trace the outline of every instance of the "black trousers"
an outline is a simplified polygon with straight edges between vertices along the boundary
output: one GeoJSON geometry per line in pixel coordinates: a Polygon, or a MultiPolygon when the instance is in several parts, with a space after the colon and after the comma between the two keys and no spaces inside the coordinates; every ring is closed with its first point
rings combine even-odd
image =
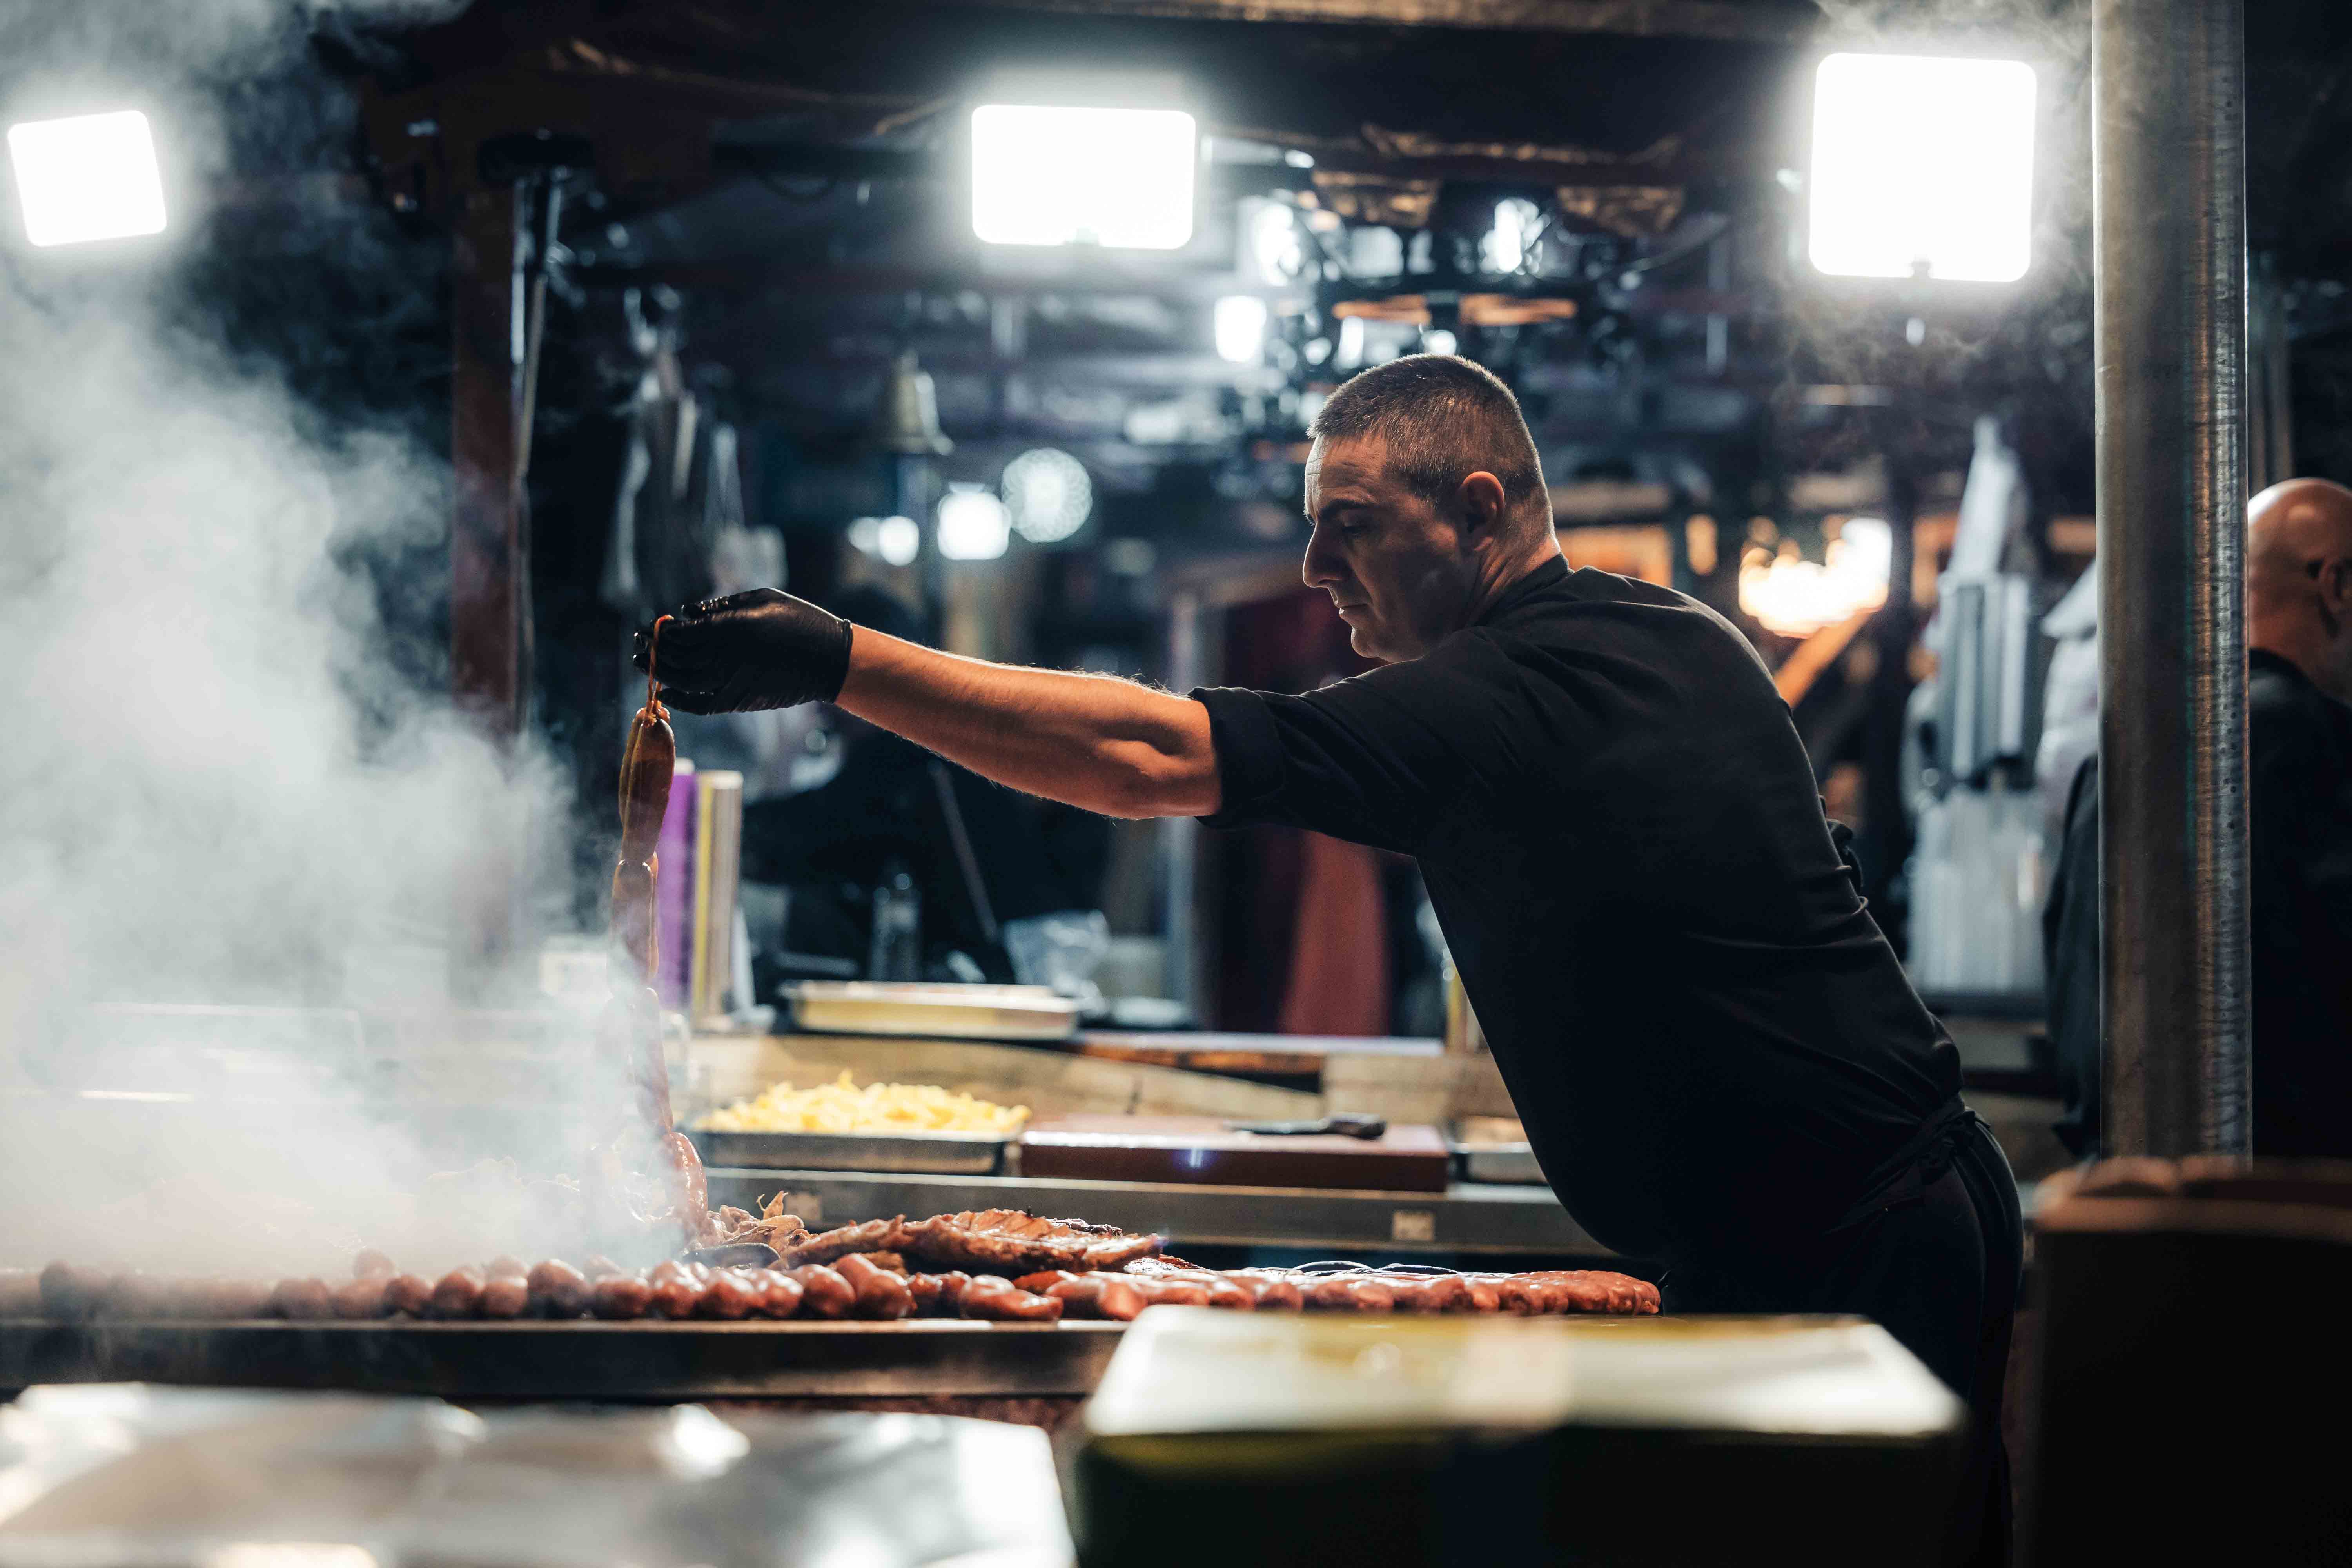
{"type": "Polygon", "coordinates": [[[2022,1261],[2022,1226],[2014,1177],[1990,1130],[1972,1115],[1926,1156],[1885,1204],[1829,1236],[1780,1245],[1757,1259],[1672,1268],[1662,1281],[1664,1310],[1675,1312],[1858,1313],[1876,1321],[1969,1404],[1971,1420],[1964,1469],[1947,1535],[1947,1563],[1991,1568],[2010,1562],[2011,1530],[2009,1471],[2000,1413],[2022,1261]]]}

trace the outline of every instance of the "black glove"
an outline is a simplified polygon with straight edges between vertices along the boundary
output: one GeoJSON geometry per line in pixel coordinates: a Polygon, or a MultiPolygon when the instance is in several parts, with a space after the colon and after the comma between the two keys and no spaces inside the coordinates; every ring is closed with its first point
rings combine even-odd
{"type": "MultiPolygon", "coordinates": [[[[775,589],[761,588],[683,607],[659,630],[657,663],[654,669],[665,702],[688,713],[707,714],[761,710],[836,699],[847,673],[852,638],[851,622],[775,589]]],[[[634,663],[646,671],[656,644],[650,626],[635,633],[634,663]]]]}

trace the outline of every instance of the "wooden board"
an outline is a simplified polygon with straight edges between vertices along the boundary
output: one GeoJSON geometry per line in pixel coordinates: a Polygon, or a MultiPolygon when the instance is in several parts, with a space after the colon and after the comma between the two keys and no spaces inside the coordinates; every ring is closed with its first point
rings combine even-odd
{"type": "Polygon", "coordinates": [[[1381,1140],[1363,1140],[1335,1135],[1281,1136],[1235,1131],[1215,1118],[1068,1115],[1034,1120],[1024,1134],[1021,1155],[1024,1177],[1266,1187],[1442,1193],[1448,1185],[1449,1152],[1435,1128],[1425,1125],[1392,1125],[1381,1140]]]}

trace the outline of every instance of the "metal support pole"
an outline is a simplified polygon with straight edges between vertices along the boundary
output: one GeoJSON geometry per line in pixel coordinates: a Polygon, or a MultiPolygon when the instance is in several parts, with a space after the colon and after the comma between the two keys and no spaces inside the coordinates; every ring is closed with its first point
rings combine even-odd
{"type": "Polygon", "coordinates": [[[2102,624],[2101,767],[2105,1152],[2163,1156],[2248,1150],[2250,1084],[2242,572],[2245,280],[2242,0],[2094,0],[2098,565],[2102,624]]]}

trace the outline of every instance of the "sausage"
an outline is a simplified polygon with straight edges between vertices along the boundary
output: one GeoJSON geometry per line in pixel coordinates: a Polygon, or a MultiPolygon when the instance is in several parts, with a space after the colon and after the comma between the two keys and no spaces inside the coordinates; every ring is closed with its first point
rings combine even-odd
{"type": "Polygon", "coordinates": [[[597,1318],[614,1321],[630,1321],[646,1317],[651,1309],[652,1292],[648,1281],[633,1275],[614,1271],[597,1278],[591,1289],[591,1307],[597,1318]]]}
{"type": "Polygon", "coordinates": [[[1210,1294],[1208,1287],[1197,1279],[1164,1277],[1132,1278],[1131,1282],[1149,1304],[1202,1306],[1208,1305],[1210,1294]]]}
{"type": "Polygon", "coordinates": [[[325,1320],[334,1315],[331,1296],[324,1282],[314,1278],[281,1279],[274,1288],[269,1298],[269,1309],[275,1315],[294,1321],[325,1320]]]}
{"type": "Polygon", "coordinates": [[[692,1317],[698,1306],[705,1287],[688,1266],[672,1261],[656,1266],[647,1276],[654,1311],[673,1320],[692,1317]]]}
{"type": "Polygon", "coordinates": [[[51,1263],[40,1272],[37,1287],[45,1314],[51,1318],[72,1321],[86,1321],[96,1313],[108,1282],[105,1275],[59,1261],[51,1263]]]}
{"type": "Polygon", "coordinates": [[[461,1266],[442,1277],[433,1287],[429,1305],[429,1315],[441,1319],[469,1319],[477,1315],[487,1281],[480,1271],[469,1266],[461,1266]]]}
{"type": "Polygon", "coordinates": [[[1504,1278],[1499,1283],[1498,1293],[1502,1310],[1524,1316],[1543,1314],[1549,1309],[1547,1295],[1540,1282],[1528,1276],[1515,1275],[1504,1278]]]}
{"type": "Polygon", "coordinates": [[[1485,1313],[1492,1313],[1501,1310],[1501,1282],[1507,1277],[1489,1274],[1464,1275],[1464,1282],[1470,1295],[1471,1310],[1485,1313]]]}
{"type": "Polygon", "coordinates": [[[385,1316],[391,1310],[387,1300],[388,1277],[362,1276],[335,1289],[331,1293],[331,1303],[333,1313],[339,1319],[356,1321],[373,1320],[385,1316]]]}
{"type": "Polygon", "coordinates": [[[1468,1284],[1458,1275],[1444,1275],[1397,1283],[1395,1287],[1397,1310],[1423,1313],[1462,1312],[1473,1310],[1468,1284]]]}
{"type": "Polygon", "coordinates": [[[167,1316],[164,1282],[140,1271],[130,1271],[113,1276],[106,1284],[98,1307],[99,1315],[132,1320],[152,1320],[167,1316]]]}
{"type": "Polygon", "coordinates": [[[918,1273],[908,1277],[908,1286],[917,1315],[952,1315],[960,1309],[962,1294],[970,1281],[970,1275],[958,1269],[939,1273],[918,1273]]]}
{"type": "Polygon", "coordinates": [[[803,1289],[799,1280],[785,1271],[769,1268],[755,1271],[753,1275],[759,1289],[758,1310],[761,1316],[779,1320],[792,1318],[800,1306],[803,1289]]]}
{"type": "Polygon", "coordinates": [[[260,1318],[268,1314],[271,1289],[258,1281],[248,1279],[214,1279],[202,1282],[203,1316],[229,1321],[244,1321],[260,1318]]]}
{"type": "Polygon", "coordinates": [[[1216,1309],[1233,1310],[1253,1310],[1256,1300],[1249,1290],[1234,1281],[1220,1276],[1212,1276],[1204,1284],[1208,1293],[1207,1305],[1216,1309]]]}
{"type": "Polygon", "coordinates": [[[1046,1269],[1029,1274],[1013,1279],[1015,1288],[1035,1293],[1045,1293],[1056,1284],[1076,1279],[1081,1277],[1068,1270],[1061,1269],[1046,1269]]]}
{"type": "Polygon", "coordinates": [[[1042,1292],[1063,1301],[1066,1318],[1132,1321],[1147,1303],[1133,1281],[1118,1275],[1099,1275],[1068,1276],[1042,1292]]]}
{"type": "Polygon", "coordinates": [[[703,1317],[734,1321],[749,1317],[760,1303],[761,1291],[738,1269],[719,1269],[698,1302],[698,1314],[703,1317]]]}
{"type": "Polygon", "coordinates": [[[1041,1296],[1019,1289],[1003,1277],[983,1275],[973,1277],[963,1292],[959,1314],[965,1319],[993,1321],[1055,1321],[1062,1318],[1064,1300],[1054,1296],[1041,1296]]]}
{"type": "Polygon", "coordinates": [[[374,1248],[364,1248],[354,1255],[352,1268],[353,1279],[389,1279],[398,1272],[392,1259],[385,1254],[374,1248]]]}
{"type": "Polygon", "coordinates": [[[0,1270],[0,1318],[31,1318],[42,1315],[42,1302],[39,1274],[23,1269],[0,1270]]]}
{"type": "Polygon", "coordinates": [[[847,1317],[856,1300],[856,1291],[841,1274],[824,1265],[806,1265],[792,1271],[793,1277],[803,1286],[802,1316],[822,1319],[840,1319],[847,1317]]]}
{"type": "Polygon", "coordinates": [[[1244,1270],[1226,1276],[1252,1294],[1256,1310],[1299,1310],[1304,1305],[1303,1292],[1297,1282],[1282,1273],[1244,1270]]]}
{"type": "Polygon", "coordinates": [[[525,1279],[532,1310],[544,1316],[560,1320],[580,1317],[589,1307],[590,1283],[581,1270],[560,1259],[545,1259],[531,1268],[525,1279]]]}
{"type": "Polygon", "coordinates": [[[386,1281],[384,1295],[385,1305],[392,1311],[412,1317],[422,1318],[430,1311],[434,1285],[418,1275],[403,1273],[386,1281]]]}
{"type": "Polygon", "coordinates": [[[855,1315],[860,1318],[895,1321],[913,1314],[914,1301],[905,1278],[878,1267],[863,1255],[854,1254],[842,1258],[833,1268],[856,1291],[855,1315]]]}
{"type": "Polygon", "coordinates": [[[1307,1305],[1316,1309],[1383,1314],[1394,1310],[1396,1299],[1394,1289],[1377,1279],[1353,1275],[1336,1275],[1318,1279],[1305,1293],[1307,1305]]]}
{"type": "Polygon", "coordinates": [[[510,1320],[521,1318],[529,1307],[529,1292],[525,1279],[513,1276],[500,1276],[489,1279],[482,1290],[479,1301],[479,1315],[485,1319],[510,1320]]]}
{"type": "Polygon", "coordinates": [[[502,1255],[487,1264],[482,1271],[486,1279],[493,1280],[502,1279],[526,1279],[528,1273],[527,1267],[519,1260],[509,1255],[502,1255]]]}

